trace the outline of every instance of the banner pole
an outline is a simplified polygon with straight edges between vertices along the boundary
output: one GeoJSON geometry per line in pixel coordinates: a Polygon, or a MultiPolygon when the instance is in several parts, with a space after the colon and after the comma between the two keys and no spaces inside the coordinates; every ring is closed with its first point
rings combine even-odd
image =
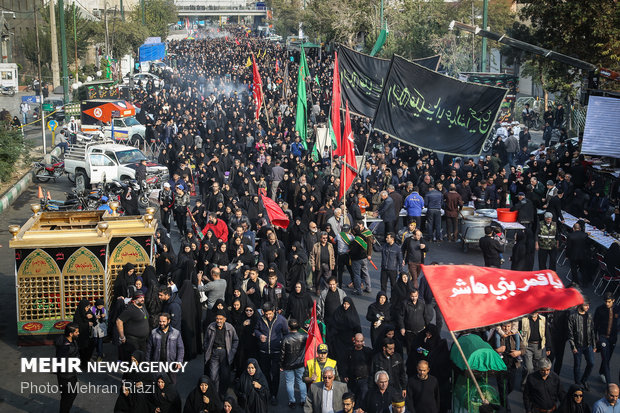
{"type": "Polygon", "coordinates": [[[489,402],[485,398],[469,364],[463,351],[461,346],[457,339],[452,330],[449,330],[452,338],[466,366],[471,379],[472,379],[478,392],[480,397],[484,404],[486,404],[489,402]]]}

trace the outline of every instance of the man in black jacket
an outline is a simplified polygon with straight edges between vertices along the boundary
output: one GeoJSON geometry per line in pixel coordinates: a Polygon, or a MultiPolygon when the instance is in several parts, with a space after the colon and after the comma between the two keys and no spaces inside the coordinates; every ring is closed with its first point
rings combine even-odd
{"type": "Polygon", "coordinates": [[[501,260],[500,255],[503,251],[503,248],[499,242],[499,241],[493,238],[493,232],[492,227],[486,226],[484,230],[486,235],[479,239],[479,246],[482,251],[484,259],[484,264],[486,267],[490,267],[501,268],[501,260]]]}
{"type": "Polygon", "coordinates": [[[405,300],[398,314],[397,323],[401,334],[405,339],[407,347],[407,354],[414,354],[413,346],[417,338],[431,321],[432,315],[427,310],[424,300],[419,297],[419,290],[415,289],[409,293],[410,300],[405,300]]]}
{"type": "Polygon", "coordinates": [[[363,408],[363,412],[374,413],[384,413],[389,411],[389,407],[394,396],[395,392],[392,386],[392,380],[386,371],[380,370],[374,376],[374,383],[364,399],[363,408]]]}
{"type": "Polygon", "coordinates": [[[580,285],[585,285],[587,282],[586,278],[587,276],[585,265],[586,261],[586,253],[588,250],[587,245],[588,235],[583,231],[582,231],[579,223],[575,223],[573,226],[573,231],[567,235],[566,248],[566,256],[568,257],[570,265],[570,269],[574,282],[580,285]]]}
{"type": "Polygon", "coordinates": [[[518,216],[517,218],[518,222],[525,226],[527,228],[533,229],[535,222],[536,210],[532,201],[526,197],[522,191],[517,194],[518,201],[514,203],[510,210],[513,211],[518,211],[518,216]]]}
{"type": "Polygon", "coordinates": [[[594,327],[597,338],[597,347],[601,355],[601,365],[598,373],[604,378],[606,383],[611,383],[610,370],[610,360],[613,355],[618,335],[618,320],[620,317],[620,306],[614,306],[614,296],[612,292],[607,292],[604,296],[604,303],[595,310],[594,317],[594,327]]]}
{"type": "MultiPolygon", "coordinates": [[[[387,372],[389,379],[389,387],[393,389],[395,393],[402,393],[404,398],[406,395],[407,377],[405,365],[402,356],[395,352],[395,344],[393,339],[389,338],[384,338],[383,343],[382,352],[375,354],[372,360],[370,371],[369,379],[374,379],[376,383],[376,375],[381,371],[387,372]]],[[[370,382],[369,385],[374,387],[370,382]]]]}
{"type": "MultiPolygon", "coordinates": [[[[79,360],[80,355],[77,343],[77,339],[79,335],[79,326],[75,323],[69,323],[65,328],[63,337],[58,337],[55,344],[56,348],[56,359],[67,359],[74,358],[79,360]]],[[[61,373],[57,373],[58,384],[61,392],[61,396],[59,412],[64,413],[70,412],[73,403],[77,395],[75,388],[77,384],[77,373],[68,371],[61,373]]]]}
{"type": "Polygon", "coordinates": [[[280,361],[280,367],[284,373],[288,398],[288,402],[290,408],[295,408],[295,384],[297,384],[300,394],[300,406],[304,404],[306,397],[306,386],[302,380],[304,369],[305,346],[308,335],[302,331],[299,331],[299,322],[292,318],[288,322],[290,333],[286,335],[282,342],[280,361]]]}
{"type": "Polygon", "coordinates": [[[569,317],[568,322],[568,339],[570,347],[573,353],[574,362],[573,367],[574,382],[577,384],[583,384],[584,388],[589,391],[589,387],[587,380],[594,366],[594,359],[593,350],[595,343],[594,323],[592,317],[588,312],[590,305],[586,297],[584,303],[577,308],[569,317]],[[582,355],[585,357],[586,365],[583,375],[579,376],[581,364],[582,355]]]}
{"type": "Polygon", "coordinates": [[[181,301],[176,293],[173,293],[170,287],[162,287],[158,294],[159,299],[163,302],[162,312],[167,313],[171,315],[170,325],[176,330],[181,331],[182,319],[182,312],[181,301]]]}
{"type": "Polygon", "coordinates": [[[358,333],[354,336],[353,347],[347,355],[344,365],[343,374],[344,380],[355,395],[357,400],[364,400],[368,391],[369,383],[369,374],[373,353],[371,348],[365,346],[363,334],[358,333]]]}

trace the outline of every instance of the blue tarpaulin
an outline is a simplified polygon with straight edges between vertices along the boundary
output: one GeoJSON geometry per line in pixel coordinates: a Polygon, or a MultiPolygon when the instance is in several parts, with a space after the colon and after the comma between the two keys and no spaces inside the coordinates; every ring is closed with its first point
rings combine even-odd
{"type": "Polygon", "coordinates": [[[151,61],[160,60],[165,57],[165,43],[155,43],[151,44],[145,44],[139,47],[139,62],[151,61]]]}

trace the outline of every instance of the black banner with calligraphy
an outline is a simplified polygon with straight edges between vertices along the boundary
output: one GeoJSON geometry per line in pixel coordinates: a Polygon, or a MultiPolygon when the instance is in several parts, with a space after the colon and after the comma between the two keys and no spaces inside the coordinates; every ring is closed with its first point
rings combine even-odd
{"type": "MultiPolygon", "coordinates": [[[[338,50],[339,58],[339,65],[343,103],[348,101],[351,113],[372,118],[378,105],[390,65],[390,60],[377,58],[357,52],[341,45],[338,50]]],[[[435,71],[439,65],[440,55],[414,60],[416,63],[435,71]]]]}
{"type": "Polygon", "coordinates": [[[462,156],[479,155],[483,144],[492,127],[507,89],[463,82],[440,74],[398,56],[394,56],[381,98],[374,119],[374,128],[406,143],[436,152],[462,156]]]}

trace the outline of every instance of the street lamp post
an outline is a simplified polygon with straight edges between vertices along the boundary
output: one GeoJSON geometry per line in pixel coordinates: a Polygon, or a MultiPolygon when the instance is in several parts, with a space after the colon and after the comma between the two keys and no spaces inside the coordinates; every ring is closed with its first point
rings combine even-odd
{"type": "Polygon", "coordinates": [[[63,99],[65,104],[69,102],[69,83],[67,61],[66,29],[65,24],[65,15],[64,0],[58,0],[59,15],[60,25],[61,49],[63,85],[63,99]]]}
{"type": "MultiPolygon", "coordinates": [[[[481,72],[487,72],[487,38],[483,36],[482,41],[481,66],[481,72]]],[[[488,0],[483,0],[483,20],[482,25],[484,30],[487,30],[488,22],[488,0]]]]}

